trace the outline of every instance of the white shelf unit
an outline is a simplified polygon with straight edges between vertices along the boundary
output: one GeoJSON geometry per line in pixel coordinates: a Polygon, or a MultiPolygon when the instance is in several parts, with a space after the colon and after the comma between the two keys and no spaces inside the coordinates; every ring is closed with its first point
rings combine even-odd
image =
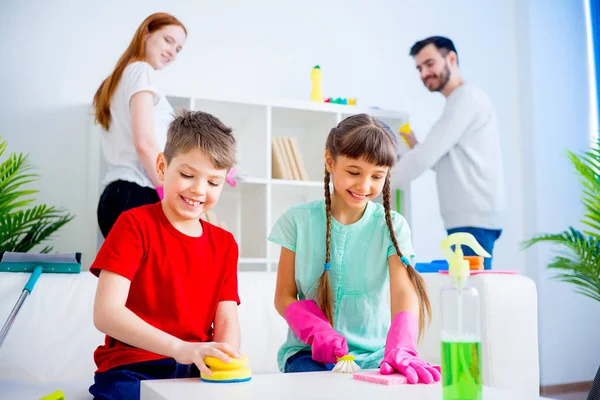
{"type": "MultiPolygon", "coordinates": [[[[239,180],[235,188],[226,185],[219,201],[213,210],[220,221],[225,221],[229,230],[234,234],[240,248],[239,271],[274,271],[277,267],[280,247],[267,241],[268,236],[276,220],[292,205],[323,198],[324,156],[325,141],[329,131],[343,119],[351,115],[364,112],[381,119],[395,132],[408,120],[408,113],[342,105],[304,101],[235,101],[219,99],[209,99],[181,96],[166,96],[175,109],[182,107],[192,110],[200,110],[211,113],[232,128],[237,141],[237,170],[248,177],[243,180],[239,180]],[[272,155],[271,150],[271,140],[273,136],[297,138],[309,179],[305,181],[276,179],[271,178],[272,155]]],[[[402,194],[402,213],[409,219],[410,206],[407,193],[402,194]]],[[[393,191],[393,207],[396,203],[395,191],[393,191]]]]}

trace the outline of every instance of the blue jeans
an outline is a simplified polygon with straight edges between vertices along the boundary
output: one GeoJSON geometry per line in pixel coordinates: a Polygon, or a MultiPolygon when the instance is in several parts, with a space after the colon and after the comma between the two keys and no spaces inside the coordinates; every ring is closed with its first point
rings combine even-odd
{"type": "Polygon", "coordinates": [[[302,350],[287,359],[284,368],[284,373],[306,372],[330,371],[334,368],[335,364],[326,364],[318,362],[313,360],[311,351],[302,350]]]}
{"type": "MultiPolygon", "coordinates": [[[[502,231],[500,230],[495,230],[472,227],[461,227],[447,230],[448,235],[458,232],[464,232],[471,233],[482,247],[493,257],[493,250],[495,242],[500,236],[502,231]]],[[[462,245],[463,255],[468,256],[476,256],[477,254],[469,247],[462,245]]],[[[491,269],[492,257],[484,257],[484,269],[489,270],[491,269]]]]}
{"type": "Polygon", "coordinates": [[[152,361],[143,362],[125,365],[113,368],[107,371],[94,374],[94,384],[89,388],[89,392],[94,396],[94,399],[105,400],[136,400],[140,398],[140,381],[154,379],[170,379],[179,378],[200,377],[199,369],[193,364],[189,365],[179,364],[174,359],[169,358],[152,361]]]}

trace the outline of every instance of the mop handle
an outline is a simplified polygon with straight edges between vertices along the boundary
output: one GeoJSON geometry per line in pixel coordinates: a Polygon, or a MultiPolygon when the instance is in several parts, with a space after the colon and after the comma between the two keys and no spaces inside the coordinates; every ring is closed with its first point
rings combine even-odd
{"type": "Polygon", "coordinates": [[[32,292],[34,286],[43,271],[43,267],[41,265],[35,267],[28,281],[25,285],[20,296],[12,310],[8,318],[2,328],[0,332],[0,347],[1,347],[16,317],[28,295],[32,292]]]}
{"type": "Polygon", "coordinates": [[[32,292],[35,285],[38,279],[42,273],[44,268],[40,265],[39,265],[35,267],[28,281],[25,285],[23,289],[24,291],[26,290],[30,293],[32,292]]]}

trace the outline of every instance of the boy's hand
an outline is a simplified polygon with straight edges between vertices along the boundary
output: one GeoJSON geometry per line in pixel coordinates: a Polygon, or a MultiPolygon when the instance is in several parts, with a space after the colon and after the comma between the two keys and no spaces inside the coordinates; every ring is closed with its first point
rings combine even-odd
{"type": "Polygon", "coordinates": [[[240,358],[240,353],[227,343],[213,342],[189,342],[181,341],[174,345],[172,357],[180,364],[195,364],[203,375],[209,376],[212,374],[211,371],[204,362],[204,358],[209,356],[217,358],[228,364],[231,357],[236,358],[240,358]]]}

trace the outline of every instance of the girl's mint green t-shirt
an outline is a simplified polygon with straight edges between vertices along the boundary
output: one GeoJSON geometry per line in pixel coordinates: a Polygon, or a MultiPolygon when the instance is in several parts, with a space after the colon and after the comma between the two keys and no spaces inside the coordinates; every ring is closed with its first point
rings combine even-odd
{"type": "MultiPolygon", "coordinates": [[[[378,203],[368,202],[365,212],[360,220],[350,225],[343,225],[332,218],[330,266],[329,272],[334,303],[334,328],[346,338],[350,353],[361,368],[378,368],[383,356],[386,338],[391,321],[388,257],[396,253],[385,219],[384,207],[378,203]]],[[[291,207],[277,222],[270,233],[269,240],[295,252],[295,277],[299,300],[315,299],[318,280],[324,269],[326,246],[326,222],[325,203],[323,199],[291,207]]],[[[414,257],[410,229],[405,217],[392,210],[392,219],[395,233],[401,252],[408,257],[414,257]]],[[[278,368],[283,372],[287,359],[299,351],[311,349],[288,329],[287,339],[278,351],[278,368]]]]}

